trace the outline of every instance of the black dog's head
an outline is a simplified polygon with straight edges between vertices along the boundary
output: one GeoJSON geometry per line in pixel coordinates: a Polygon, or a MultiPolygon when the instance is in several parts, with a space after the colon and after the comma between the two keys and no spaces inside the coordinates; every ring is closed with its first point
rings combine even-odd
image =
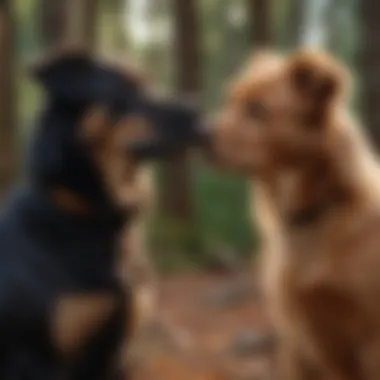
{"type": "Polygon", "coordinates": [[[183,101],[158,99],[147,92],[142,82],[134,73],[121,66],[99,60],[84,50],[74,48],[61,51],[36,65],[33,70],[34,76],[44,89],[47,97],[31,152],[31,178],[41,185],[50,187],[59,186],[66,188],[96,203],[109,203],[121,197],[122,188],[132,181],[138,164],[145,160],[170,156],[200,142],[202,138],[198,112],[194,107],[183,101]]]}

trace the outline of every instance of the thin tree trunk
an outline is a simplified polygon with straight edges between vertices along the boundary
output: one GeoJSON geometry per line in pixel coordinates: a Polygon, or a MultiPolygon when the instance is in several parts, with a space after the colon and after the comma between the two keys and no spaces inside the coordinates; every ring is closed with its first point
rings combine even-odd
{"type": "Polygon", "coordinates": [[[98,0],[65,0],[67,4],[66,40],[76,43],[79,42],[91,49],[95,48],[97,38],[96,33],[97,20],[98,0]]]}
{"type": "Polygon", "coordinates": [[[58,44],[65,43],[82,43],[94,49],[96,42],[96,32],[98,0],[39,0],[38,14],[40,15],[40,19],[38,23],[41,40],[44,47],[49,48],[58,44]]]}
{"type": "MultiPolygon", "coordinates": [[[[174,48],[176,65],[177,69],[175,83],[178,90],[183,93],[190,94],[198,94],[200,87],[200,38],[199,31],[200,21],[198,17],[198,0],[173,0],[174,13],[175,17],[175,33],[174,48]]],[[[164,210],[176,219],[191,223],[193,215],[193,206],[191,194],[189,160],[186,154],[183,154],[164,168],[165,196],[163,200],[164,204],[164,210]]]]}
{"type": "Polygon", "coordinates": [[[52,0],[38,0],[37,11],[39,19],[36,21],[39,28],[40,41],[44,48],[49,48],[58,43],[62,42],[66,39],[68,26],[67,24],[68,14],[68,9],[67,2],[63,0],[56,1],[52,0]]]}
{"type": "Polygon", "coordinates": [[[16,101],[15,97],[16,93],[15,82],[15,50],[14,31],[15,27],[14,22],[14,11],[11,6],[11,0],[3,0],[0,4],[0,99],[0,196],[2,197],[8,189],[15,177],[17,168],[17,161],[16,120],[16,101]]]}
{"type": "Polygon", "coordinates": [[[97,30],[98,8],[98,0],[82,0],[82,4],[83,31],[82,31],[84,38],[84,42],[90,47],[94,49],[96,45],[97,37],[97,30]]]}
{"type": "Polygon", "coordinates": [[[128,12],[129,4],[129,0],[113,0],[113,7],[112,11],[115,22],[114,30],[113,35],[113,46],[117,51],[124,50],[128,50],[129,41],[128,34],[123,24],[124,22],[124,12],[128,12]]]}
{"type": "Polygon", "coordinates": [[[159,86],[166,89],[170,87],[171,77],[169,71],[172,64],[171,55],[172,51],[169,40],[166,44],[161,41],[157,42],[157,36],[160,32],[160,23],[161,19],[165,13],[168,13],[170,5],[167,0],[149,0],[149,1],[145,9],[144,18],[146,27],[149,28],[149,41],[146,47],[144,58],[145,65],[150,75],[158,82],[159,86]]]}
{"type": "Polygon", "coordinates": [[[305,11],[305,5],[307,0],[290,0],[289,9],[288,24],[289,36],[290,36],[289,40],[289,44],[291,48],[297,47],[302,41],[302,31],[304,23],[305,11]]]}
{"type": "Polygon", "coordinates": [[[271,44],[273,36],[271,14],[271,0],[247,0],[249,16],[250,18],[250,31],[251,41],[253,41],[255,45],[255,48],[259,47],[266,47],[271,44]]]}
{"type": "Polygon", "coordinates": [[[380,149],[380,77],[379,73],[380,61],[380,2],[377,0],[362,0],[360,3],[360,8],[362,27],[362,38],[361,45],[362,49],[361,56],[361,73],[363,89],[362,104],[363,115],[370,134],[374,140],[375,146],[380,149]]]}
{"type": "Polygon", "coordinates": [[[331,1],[328,12],[328,35],[329,33],[328,42],[329,50],[336,54],[341,54],[344,50],[346,44],[347,38],[347,31],[349,34],[349,29],[354,27],[350,21],[350,9],[351,5],[344,0],[335,1],[331,1]]]}

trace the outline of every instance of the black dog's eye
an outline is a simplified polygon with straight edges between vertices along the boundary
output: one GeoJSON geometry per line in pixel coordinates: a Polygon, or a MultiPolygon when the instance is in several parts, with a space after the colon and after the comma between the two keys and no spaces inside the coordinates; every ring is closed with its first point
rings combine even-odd
{"type": "Polygon", "coordinates": [[[248,103],[246,107],[246,112],[247,116],[254,119],[263,121],[268,119],[269,115],[268,109],[261,102],[255,101],[251,101],[253,102],[248,103]]]}

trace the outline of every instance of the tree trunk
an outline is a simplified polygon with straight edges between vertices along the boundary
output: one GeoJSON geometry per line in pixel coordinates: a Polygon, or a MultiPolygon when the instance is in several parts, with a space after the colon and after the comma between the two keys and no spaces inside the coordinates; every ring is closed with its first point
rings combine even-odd
{"type": "Polygon", "coordinates": [[[362,0],[360,3],[360,8],[362,27],[362,37],[361,44],[362,50],[360,63],[363,89],[362,104],[363,115],[370,134],[374,140],[375,146],[380,149],[380,77],[379,73],[380,61],[380,2],[377,0],[362,0]]]}
{"type": "Polygon", "coordinates": [[[170,83],[172,82],[170,66],[172,66],[172,61],[171,56],[172,50],[170,45],[170,41],[157,41],[157,36],[160,32],[160,22],[163,16],[169,12],[170,6],[166,0],[150,0],[145,8],[143,18],[145,21],[146,28],[149,28],[149,41],[146,45],[146,48],[144,54],[144,64],[150,76],[154,78],[159,86],[166,89],[170,88],[170,83]]]}
{"type": "Polygon", "coordinates": [[[95,50],[97,38],[97,30],[98,8],[98,0],[82,0],[82,17],[83,27],[82,34],[83,32],[84,43],[91,48],[95,50]]]}
{"type": "Polygon", "coordinates": [[[55,44],[63,42],[67,37],[67,31],[68,27],[67,23],[68,15],[68,9],[67,2],[64,0],[55,1],[49,0],[38,0],[37,13],[39,17],[37,24],[39,28],[39,34],[41,43],[44,48],[49,48],[55,45],[55,44]]]}
{"type": "Polygon", "coordinates": [[[11,0],[3,0],[0,4],[0,100],[0,196],[3,197],[14,179],[16,174],[17,166],[17,160],[16,121],[16,101],[15,97],[16,93],[15,82],[15,66],[14,15],[14,11],[11,6],[11,0]]]}
{"type": "Polygon", "coordinates": [[[300,45],[313,46],[324,46],[336,54],[338,54],[342,51],[347,32],[346,28],[348,17],[348,12],[350,5],[344,0],[290,0],[288,27],[290,36],[289,43],[290,47],[296,47],[300,45]]]}
{"type": "Polygon", "coordinates": [[[288,17],[287,24],[288,31],[289,35],[289,46],[292,48],[297,47],[302,41],[302,33],[304,24],[305,10],[305,5],[307,0],[290,0],[288,17]]]}
{"type": "MultiPolygon", "coordinates": [[[[174,13],[175,17],[175,38],[174,42],[175,62],[177,70],[175,79],[176,87],[180,93],[195,95],[200,91],[200,41],[199,29],[200,21],[198,17],[198,0],[173,0],[174,13]]],[[[189,159],[186,154],[183,154],[174,161],[170,162],[164,170],[164,176],[165,194],[162,206],[167,213],[174,218],[188,223],[192,223],[193,212],[192,193],[190,183],[190,170],[189,159]]]]}
{"type": "Polygon", "coordinates": [[[112,11],[115,22],[113,34],[113,39],[112,44],[116,51],[124,51],[128,49],[129,41],[128,35],[126,30],[123,25],[124,21],[124,12],[128,12],[129,0],[113,0],[112,7],[112,11]]]}
{"type": "Polygon", "coordinates": [[[329,50],[335,54],[340,55],[344,52],[345,44],[346,46],[347,35],[350,31],[348,30],[354,27],[350,21],[350,8],[352,5],[348,3],[344,0],[336,0],[330,2],[328,12],[327,22],[328,36],[328,44],[329,50]]]}
{"type": "Polygon", "coordinates": [[[55,45],[63,43],[82,43],[91,48],[95,48],[96,40],[97,10],[98,4],[98,0],[39,0],[38,12],[40,16],[39,24],[40,26],[40,37],[45,48],[49,48],[55,45]]]}
{"type": "Polygon", "coordinates": [[[271,44],[273,36],[271,14],[271,0],[247,0],[249,17],[250,19],[250,33],[251,39],[254,43],[254,47],[257,48],[266,47],[271,44]]]}

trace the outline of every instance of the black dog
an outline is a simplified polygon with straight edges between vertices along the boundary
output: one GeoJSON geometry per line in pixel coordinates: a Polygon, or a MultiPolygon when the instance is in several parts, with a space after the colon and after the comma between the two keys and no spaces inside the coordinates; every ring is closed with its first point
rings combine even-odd
{"type": "MultiPolygon", "coordinates": [[[[47,94],[46,104],[40,116],[30,152],[28,184],[18,190],[6,204],[0,218],[0,376],[1,380],[52,379],[72,380],[121,379],[125,376],[119,362],[121,344],[129,330],[130,319],[133,315],[130,290],[119,279],[115,272],[117,241],[121,228],[134,221],[133,207],[118,202],[107,183],[107,179],[99,164],[98,151],[91,146],[82,127],[82,121],[91,109],[104,109],[102,123],[97,116],[90,132],[98,131],[103,137],[99,141],[109,141],[108,153],[101,156],[107,160],[116,159],[109,164],[111,178],[124,158],[137,165],[141,160],[169,155],[196,144],[200,138],[197,113],[190,107],[179,103],[158,101],[149,96],[133,76],[109,64],[102,63],[83,51],[74,49],[53,56],[35,68],[35,75],[47,94]],[[128,128],[137,127],[130,120],[145,119],[150,127],[150,133],[143,138],[123,140],[121,136],[128,135],[128,128]],[[117,130],[116,138],[107,140],[117,130]]],[[[130,179],[131,173],[123,171],[125,177],[130,179]]]]}

